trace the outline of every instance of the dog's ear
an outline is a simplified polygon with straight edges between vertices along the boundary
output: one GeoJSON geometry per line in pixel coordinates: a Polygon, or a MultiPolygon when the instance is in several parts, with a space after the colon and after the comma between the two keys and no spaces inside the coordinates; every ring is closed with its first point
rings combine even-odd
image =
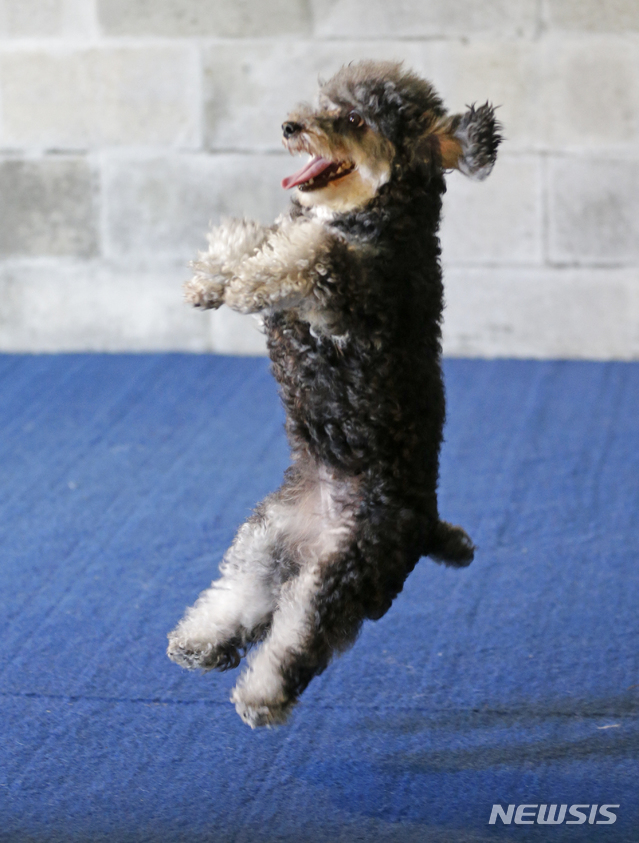
{"type": "Polygon", "coordinates": [[[487,103],[477,108],[471,105],[464,114],[449,116],[440,119],[432,130],[431,137],[437,141],[442,167],[446,169],[457,169],[471,178],[483,180],[490,174],[495,163],[498,146],[502,139],[500,132],[502,127],[495,117],[495,108],[487,103]]]}

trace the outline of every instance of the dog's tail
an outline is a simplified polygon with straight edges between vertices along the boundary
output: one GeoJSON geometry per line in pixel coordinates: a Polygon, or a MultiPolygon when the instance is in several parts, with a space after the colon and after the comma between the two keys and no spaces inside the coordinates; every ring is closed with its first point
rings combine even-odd
{"type": "Polygon", "coordinates": [[[435,561],[453,567],[466,567],[473,561],[475,546],[469,536],[462,528],[443,521],[438,521],[429,537],[428,548],[425,553],[435,561]]]}

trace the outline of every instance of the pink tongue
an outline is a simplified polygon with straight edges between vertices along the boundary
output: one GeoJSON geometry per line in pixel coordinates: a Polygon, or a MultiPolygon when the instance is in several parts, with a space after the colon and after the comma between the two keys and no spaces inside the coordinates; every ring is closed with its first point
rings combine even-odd
{"type": "Polygon", "coordinates": [[[281,184],[284,189],[289,189],[305,182],[318,175],[334,162],[320,157],[315,157],[305,165],[302,169],[290,176],[283,179],[281,184]]]}

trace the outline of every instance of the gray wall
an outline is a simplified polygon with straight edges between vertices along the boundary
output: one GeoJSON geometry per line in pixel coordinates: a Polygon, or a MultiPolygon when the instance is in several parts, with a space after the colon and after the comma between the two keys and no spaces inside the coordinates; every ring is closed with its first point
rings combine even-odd
{"type": "Polygon", "coordinates": [[[123,349],[261,351],[262,339],[250,317],[192,312],[181,303],[181,282],[189,275],[185,265],[204,244],[206,226],[223,214],[250,214],[268,222],[288,202],[279,179],[297,166],[280,147],[279,126],[290,104],[313,95],[318,75],[328,76],[345,62],[362,57],[401,59],[434,82],[452,110],[489,99],[500,104],[507,142],[492,177],[481,185],[451,174],[442,234],[447,282],[445,349],[448,354],[629,358],[639,356],[639,2],[633,0],[305,0],[0,0],[0,350],[123,349]]]}

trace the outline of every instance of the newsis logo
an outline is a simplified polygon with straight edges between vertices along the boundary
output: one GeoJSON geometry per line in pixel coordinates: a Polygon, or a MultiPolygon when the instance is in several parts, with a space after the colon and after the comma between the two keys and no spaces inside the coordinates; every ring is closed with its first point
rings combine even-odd
{"type": "Polygon", "coordinates": [[[488,824],[496,824],[499,819],[504,824],[514,823],[519,825],[530,824],[548,825],[573,824],[612,824],[616,822],[617,816],[613,809],[617,809],[621,805],[592,805],[578,804],[572,805],[540,804],[510,805],[505,808],[498,804],[493,806],[488,824]]]}

